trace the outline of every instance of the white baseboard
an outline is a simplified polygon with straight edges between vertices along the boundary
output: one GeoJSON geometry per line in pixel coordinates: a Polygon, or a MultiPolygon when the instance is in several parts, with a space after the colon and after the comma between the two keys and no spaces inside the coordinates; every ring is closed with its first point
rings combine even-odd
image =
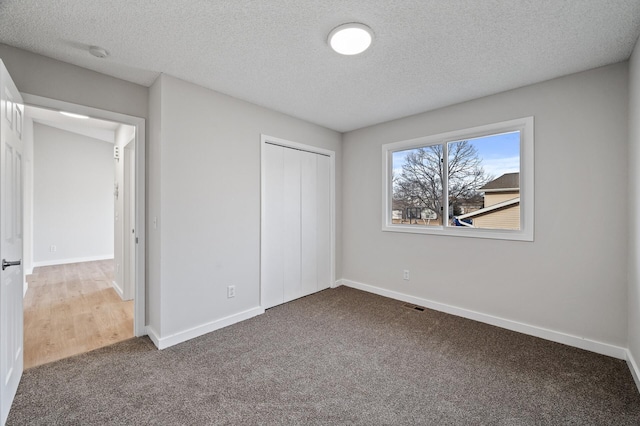
{"type": "Polygon", "coordinates": [[[245,311],[186,330],[164,337],[160,337],[158,333],[151,327],[147,325],[147,332],[149,336],[158,349],[164,349],[211,332],[254,317],[263,314],[265,311],[261,306],[245,311]]]}
{"type": "Polygon", "coordinates": [[[336,288],[343,285],[343,281],[341,278],[340,280],[336,280],[332,286],[330,287],[332,288],[336,288]]]}
{"type": "Polygon", "coordinates": [[[116,292],[122,300],[125,300],[124,296],[124,292],[123,290],[114,279],[112,282],[112,287],[116,292]]]}
{"type": "Polygon", "coordinates": [[[160,338],[158,333],[153,328],[153,327],[147,325],[145,328],[147,335],[152,341],[157,348],[160,349],[160,338]]]}
{"type": "Polygon", "coordinates": [[[640,370],[630,350],[627,349],[626,354],[626,360],[637,388],[639,388],[638,389],[640,393],[640,370]]]}
{"type": "Polygon", "coordinates": [[[28,283],[25,278],[25,280],[23,284],[23,300],[26,296],[26,295],[28,288],[28,283]]]}
{"type": "Polygon", "coordinates": [[[628,359],[628,352],[625,348],[572,335],[490,315],[409,295],[345,279],[341,279],[342,284],[346,286],[398,300],[481,322],[514,331],[548,340],[620,359],[628,359]]]}
{"type": "Polygon", "coordinates": [[[49,266],[66,264],[87,262],[91,261],[108,260],[113,259],[115,255],[111,254],[109,255],[91,256],[87,257],[73,258],[62,259],[43,261],[33,261],[33,267],[49,266]]]}

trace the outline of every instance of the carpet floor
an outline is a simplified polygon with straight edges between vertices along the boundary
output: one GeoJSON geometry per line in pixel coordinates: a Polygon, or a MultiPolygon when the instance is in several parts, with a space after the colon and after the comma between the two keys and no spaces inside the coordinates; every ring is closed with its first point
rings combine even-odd
{"type": "Polygon", "coordinates": [[[640,397],[626,362],[435,311],[409,309],[401,302],[344,287],[327,290],[268,310],[260,316],[158,352],[148,338],[132,339],[88,353],[26,370],[8,419],[8,425],[113,425],[349,424],[386,425],[402,424],[607,425],[640,425],[640,397]]]}

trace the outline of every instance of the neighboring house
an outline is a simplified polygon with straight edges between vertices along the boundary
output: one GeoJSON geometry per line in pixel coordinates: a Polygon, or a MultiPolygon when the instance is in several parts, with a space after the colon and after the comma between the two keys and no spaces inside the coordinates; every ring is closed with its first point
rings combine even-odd
{"type": "Polygon", "coordinates": [[[412,206],[399,200],[394,200],[392,208],[392,217],[393,223],[400,224],[399,223],[433,225],[440,225],[441,222],[437,213],[427,207],[421,206],[412,206]]]}
{"type": "Polygon", "coordinates": [[[457,216],[474,212],[484,207],[484,198],[479,194],[477,194],[465,199],[457,200],[450,211],[453,212],[453,215],[457,216]]]}
{"type": "Polygon", "coordinates": [[[503,229],[520,229],[520,204],[519,173],[507,173],[479,188],[479,192],[484,192],[484,208],[475,211],[457,216],[457,220],[468,222],[469,218],[475,228],[503,229]]]}

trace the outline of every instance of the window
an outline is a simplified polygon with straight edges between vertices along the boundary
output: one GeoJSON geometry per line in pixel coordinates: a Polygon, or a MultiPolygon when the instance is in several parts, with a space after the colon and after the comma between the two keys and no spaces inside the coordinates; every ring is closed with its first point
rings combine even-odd
{"type": "Polygon", "coordinates": [[[533,117],[520,119],[383,145],[383,231],[405,232],[533,241],[533,117]]]}

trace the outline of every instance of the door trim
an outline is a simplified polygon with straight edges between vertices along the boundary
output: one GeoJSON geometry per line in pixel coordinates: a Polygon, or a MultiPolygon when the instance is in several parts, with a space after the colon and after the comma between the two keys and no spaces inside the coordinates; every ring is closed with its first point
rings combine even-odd
{"type": "Polygon", "coordinates": [[[115,112],[67,102],[26,93],[22,93],[24,103],[28,105],[56,110],[60,110],[87,115],[95,118],[119,122],[136,127],[135,136],[136,143],[135,148],[136,212],[135,223],[136,235],[138,242],[135,255],[136,259],[135,272],[136,277],[134,307],[134,335],[138,337],[146,334],[146,308],[145,304],[146,282],[145,267],[146,255],[146,213],[145,194],[146,174],[145,167],[146,119],[115,112]]]}
{"type": "Polygon", "coordinates": [[[123,206],[123,216],[122,239],[123,245],[122,252],[123,268],[123,299],[128,300],[135,299],[134,291],[136,287],[135,268],[135,247],[136,229],[135,218],[131,214],[133,209],[134,214],[136,204],[135,199],[136,195],[135,178],[135,136],[124,145],[121,153],[123,164],[123,178],[122,182],[123,206]],[[134,232],[130,232],[133,228],[134,232]]]}
{"type": "Polygon", "coordinates": [[[265,194],[265,176],[266,168],[265,145],[270,144],[327,156],[330,160],[330,251],[331,269],[330,273],[331,287],[335,287],[336,239],[336,217],[335,163],[335,159],[336,155],[335,151],[291,141],[288,140],[261,134],[261,179],[260,242],[260,306],[264,309],[262,286],[263,282],[263,254],[265,249],[264,244],[263,230],[265,229],[265,212],[266,206],[264,194],[265,194]]]}

